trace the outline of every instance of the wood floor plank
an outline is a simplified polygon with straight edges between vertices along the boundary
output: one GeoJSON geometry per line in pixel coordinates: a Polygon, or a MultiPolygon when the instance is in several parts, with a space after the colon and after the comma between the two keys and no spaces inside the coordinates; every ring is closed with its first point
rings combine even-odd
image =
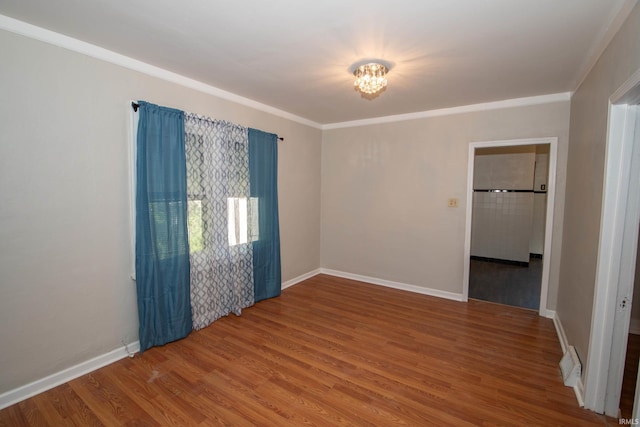
{"type": "Polygon", "coordinates": [[[128,390],[132,402],[136,404],[162,426],[179,426],[199,424],[207,418],[195,409],[188,403],[173,391],[175,386],[167,386],[168,381],[162,381],[168,374],[163,374],[153,377],[152,381],[138,375],[133,371],[107,369],[103,371],[108,379],[122,390],[128,390]]]}
{"type": "Polygon", "coordinates": [[[96,416],[104,425],[126,425],[135,421],[135,422],[145,426],[160,426],[160,424],[151,417],[136,404],[132,400],[129,392],[124,391],[118,387],[106,377],[103,370],[98,370],[70,382],[68,383],[72,388],[93,412],[96,416]]]}
{"type": "Polygon", "coordinates": [[[83,401],[71,388],[68,384],[64,384],[50,390],[46,393],[42,394],[36,397],[50,401],[60,415],[68,421],[63,424],[83,427],[96,427],[104,425],[87,406],[83,401]]]}
{"type": "Polygon", "coordinates": [[[48,424],[56,426],[59,425],[72,425],[76,424],[72,419],[72,414],[65,411],[59,411],[56,400],[51,398],[38,395],[31,399],[31,401],[38,409],[42,416],[47,422],[48,424]]]}
{"type": "Polygon", "coordinates": [[[242,316],[227,316],[183,339],[118,362],[0,411],[0,426],[117,425],[158,426],[220,425],[239,426],[363,426],[398,425],[413,426],[548,425],[571,426],[605,426],[615,421],[578,407],[573,391],[562,384],[558,364],[562,355],[552,320],[539,317],[536,312],[477,301],[460,303],[320,274],[282,292],[281,297],[264,301],[244,310],[242,316]]]}

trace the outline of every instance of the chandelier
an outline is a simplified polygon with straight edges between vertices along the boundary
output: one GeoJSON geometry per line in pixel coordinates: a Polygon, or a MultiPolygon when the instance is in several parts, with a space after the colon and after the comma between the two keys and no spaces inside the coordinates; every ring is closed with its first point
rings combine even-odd
{"type": "Polygon", "coordinates": [[[379,62],[370,62],[365,64],[357,66],[353,72],[355,78],[354,87],[364,95],[374,95],[385,89],[387,85],[386,73],[387,74],[389,70],[388,66],[379,62]]]}

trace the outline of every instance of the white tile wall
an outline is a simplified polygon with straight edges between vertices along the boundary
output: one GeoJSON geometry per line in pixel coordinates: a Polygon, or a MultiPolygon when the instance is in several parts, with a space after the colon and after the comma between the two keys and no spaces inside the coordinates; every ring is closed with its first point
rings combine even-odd
{"type": "Polygon", "coordinates": [[[474,189],[506,189],[533,190],[534,180],[534,170],[536,158],[535,147],[530,147],[531,152],[513,153],[480,155],[476,155],[474,161],[474,189]]]}
{"type": "Polygon", "coordinates": [[[530,252],[536,254],[543,254],[544,250],[545,225],[546,221],[546,209],[547,193],[534,193],[533,212],[533,216],[530,247],[530,252]]]}
{"type": "Polygon", "coordinates": [[[473,201],[471,255],[483,257],[517,261],[528,262],[530,250],[530,238],[532,229],[534,194],[530,192],[474,192],[473,201]]]}

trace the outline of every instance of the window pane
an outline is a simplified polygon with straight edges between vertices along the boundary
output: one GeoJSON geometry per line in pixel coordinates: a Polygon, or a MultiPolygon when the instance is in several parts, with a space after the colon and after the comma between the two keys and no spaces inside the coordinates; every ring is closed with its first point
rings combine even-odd
{"type": "Polygon", "coordinates": [[[178,219],[182,215],[181,210],[185,208],[183,202],[174,202],[161,201],[157,202],[149,202],[149,213],[152,220],[150,225],[153,227],[153,232],[155,236],[153,249],[156,253],[159,259],[167,259],[177,255],[186,253],[186,248],[184,244],[184,236],[181,235],[182,229],[179,225],[178,219]],[[178,238],[175,233],[180,233],[178,238]]]}
{"type": "Polygon", "coordinates": [[[248,237],[247,230],[247,198],[239,198],[238,200],[239,232],[239,243],[247,243],[247,235],[248,237]]]}
{"type": "Polygon", "coordinates": [[[188,200],[188,229],[189,249],[190,253],[198,252],[204,250],[203,230],[202,207],[202,200],[188,200]]]}
{"type": "Polygon", "coordinates": [[[259,235],[258,222],[258,198],[248,198],[227,198],[228,218],[228,235],[229,245],[232,246],[239,244],[244,244],[258,240],[259,235]]]}
{"type": "Polygon", "coordinates": [[[249,235],[249,240],[253,242],[259,240],[259,206],[257,197],[251,197],[249,200],[249,219],[248,217],[249,229],[248,231],[249,235]]]}
{"type": "Polygon", "coordinates": [[[238,198],[228,198],[227,202],[228,208],[228,235],[229,245],[232,246],[236,245],[238,242],[237,235],[237,226],[236,215],[237,209],[236,209],[238,198]]]}

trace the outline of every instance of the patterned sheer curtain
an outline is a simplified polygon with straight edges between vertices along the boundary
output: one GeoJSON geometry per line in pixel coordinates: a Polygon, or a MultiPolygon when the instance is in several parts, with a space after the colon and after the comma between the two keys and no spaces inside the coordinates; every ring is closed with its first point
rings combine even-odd
{"type": "Polygon", "coordinates": [[[253,211],[257,210],[256,201],[250,197],[248,129],[241,126],[192,114],[185,112],[185,142],[186,156],[191,288],[191,302],[194,330],[204,328],[220,317],[233,313],[239,316],[242,309],[254,304],[253,251],[251,243],[258,231],[252,225],[253,211]]]}

